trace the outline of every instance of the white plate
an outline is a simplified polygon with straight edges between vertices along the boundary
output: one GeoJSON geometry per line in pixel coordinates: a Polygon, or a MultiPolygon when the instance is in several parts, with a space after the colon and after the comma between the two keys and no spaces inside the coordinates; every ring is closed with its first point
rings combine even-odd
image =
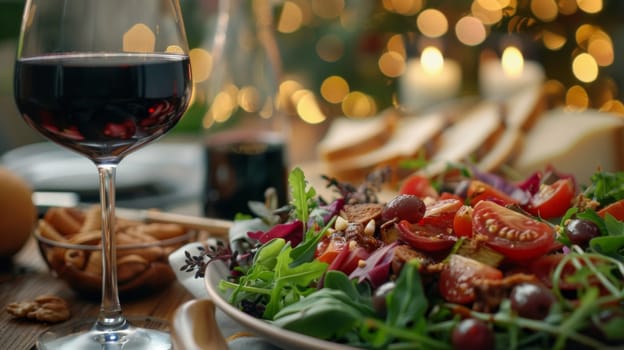
{"type": "Polygon", "coordinates": [[[290,331],[274,326],[269,323],[251,316],[245,313],[228,303],[221,293],[218,287],[220,281],[228,276],[228,267],[221,261],[216,261],[209,264],[206,270],[204,280],[207,291],[210,298],[219,309],[253,333],[265,339],[275,345],[287,349],[312,350],[356,350],[356,348],[327,341],[290,331]]]}
{"type": "MultiPolygon", "coordinates": [[[[127,156],[119,165],[117,169],[116,203],[121,207],[140,208],[148,207],[165,208],[183,200],[197,199],[201,192],[203,177],[203,156],[200,144],[160,142],[148,145],[127,156]]],[[[78,194],[81,201],[86,203],[97,202],[99,197],[98,175],[94,164],[85,157],[50,142],[42,142],[28,145],[14,149],[2,155],[1,164],[24,178],[36,191],[69,192],[78,194]]]]}

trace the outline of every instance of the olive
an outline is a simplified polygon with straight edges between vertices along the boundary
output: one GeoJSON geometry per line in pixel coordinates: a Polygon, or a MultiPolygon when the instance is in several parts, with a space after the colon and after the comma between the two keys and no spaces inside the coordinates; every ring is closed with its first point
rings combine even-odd
{"type": "Polygon", "coordinates": [[[586,247],[589,243],[592,238],[600,236],[600,231],[597,225],[591,221],[582,219],[571,219],[566,223],[565,228],[565,234],[572,243],[578,245],[582,247],[586,247]]]}
{"type": "Polygon", "coordinates": [[[389,221],[394,219],[401,220],[406,220],[412,223],[416,223],[422,219],[426,210],[426,206],[420,198],[414,195],[402,194],[395,197],[386,204],[383,209],[381,215],[383,221],[389,221]]]}
{"type": "Polygon", "coordinates": [[[457,350],[489,350],[495,348],[495,342],[493,330],[484,322],[473,318],[468,318],[461,321],[453,328],[451,341],[454,349],[457,350]]]}
{"type": "Polygon", "coordinates": [[[519,316],[537,320],[543,320],[548,314],[551,307],[555,301],[555,296],[550,290],[541,284],[531,283],[526,282],[516,285],[512,290],[510,295],[511,307],[519,316]]]}

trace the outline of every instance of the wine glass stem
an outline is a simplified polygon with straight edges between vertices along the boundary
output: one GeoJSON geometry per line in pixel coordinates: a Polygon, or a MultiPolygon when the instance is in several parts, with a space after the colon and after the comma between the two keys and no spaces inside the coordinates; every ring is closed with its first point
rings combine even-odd
{"type": "Polygon", "coordinates": [[[126,320],[122,313],[119,298],[117,276],[116,251],[115,216],[115,184],[116,164],[97,164],[99,176],[102,224],[102,296],[100,310],[96,326],[96,328],[105,329],[114,329],[118,328],[124,324],[126,320]]]}

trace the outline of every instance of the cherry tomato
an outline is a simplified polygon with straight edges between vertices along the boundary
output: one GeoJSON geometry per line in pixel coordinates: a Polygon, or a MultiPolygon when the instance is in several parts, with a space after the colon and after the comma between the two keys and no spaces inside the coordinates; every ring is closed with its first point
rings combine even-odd
{"type": "Polygon", "coordinates": [[[429,197],[437,198],[438,194],[437,190],[433,187],[428,177],[422,175],[416,174],[412,174],[403,181],[399,191],[400,194],[409,194],[414,195],[420,198],[424,198],[429,197]]]}
{"type": "Polygon", "coordinates": [[[462,206],[462,201],[454,198],[448,198],[450,199],[439,200],[427,206],[423,219],[421,221],[422,224],[428,224],[445,228],[452,229],[453,225],[453,220],[456,213],[462,206]]]}
{"type": "Polygon", "coordinates": [[[461,304],[467,304],[475,301],[475,295],[473,281],[478,279],[483,280],[500,280],[504,277],[501,271],[495,268],[470,258],[454,254],[450,256],[449,261],[440,274],[439,287],[441,295],[446,301],[461,304]]]}
{"type": "Polygon", "coordinates": [[[330,264],[337,257],[340,252],[346,248],[348,249],[348,242],[342,237],[332,237],[324,242],[323,240],[317,245],[317,249],[315,253],[317,260],[330,264]]]}
{"type": "Polygon", "coordinates": [[[517,204],[518,201],[505,193],[486,183],[478,180],[471,180],[467,190],[467,198],[470,204],[473,206],[480,202],[484,200],[493,201],[499,204],[504,205],[517,204]]]}
{"type": "Polygon", "coordinates": [[[611,214],[613,217],[619,221],[624,221],[624,199],[617,201],[606,206],[598,211],[598,215],[599,215],[604,218],[607,213],[611,214]]]}
{"type": "Polygon", "coordinates": [[[399,231],[399,238],[417,250],[428,252],[438,252],[449,249],[454,245],[458,238],[449,234],[448,230],[434,225],[426,224],[411,224],[407,220],[402,220],[396,224],[399,231]]]}
{"type": "Polygon", "coordinates": [[[453,222],[453,229],[456,236],[461,237],[473,237],[472,224],[472,217],[473,207],[466,205],[462,205],[457,211],[454,217],[453,222]]]}
{"type": "Polygon", "coordinates": [[[487,245],[504,255],[511,261],[528,261],[544,255],[555,246],[555,230],[549,225],[490,201],[482,201],[474,205],[472,219],[473,233],[488,236],[487,245]]]}
{"type": "Polygon", "coordinates": [[[570,178],[562,178],[549,185],[542,183],[537,193],[532,196],[530,201],[526,208],[529,213],[542,218],[547,219],[563,216],[570,207],[575,194],[574,185],[570,178]]]}

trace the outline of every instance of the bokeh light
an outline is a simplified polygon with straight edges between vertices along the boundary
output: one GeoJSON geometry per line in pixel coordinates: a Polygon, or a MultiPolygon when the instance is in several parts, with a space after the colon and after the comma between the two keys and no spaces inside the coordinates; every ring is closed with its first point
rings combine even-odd
{"type": "Polygon", "coordinates": [[[405,44],[402,35],[396,34],[390,37],[388,41],[386,46],[388,51],[396,52],[404,58],[406,57],[405,44]]]}
{"type": "Polygon", "coordinates": [[[378,62],[378,66],[380,70],[385,76],[394,78],[399,76],[404,73],[405,67],[405,58],[400,54],[394,51],[386,51],[380,58],[378,62]]]}
{"type": "Polygon", "coordinates": [[[324,99],[331,103],[340,103],[345,97],[349,92],[349,85],[347,81],[343,78],[339,76],[331,76],[326,79],[322,83],[320,91],[324,99]]]}
{"type": "Polygon", "coordinates": [[[459,41],[464,44],[470,46],[475,46],[481,44],[485,40],[486,36],[486,30],[482,22],[478,18],[471,16],[463,16],[456,24],[455,29],[455,33],[459,41]]]}
{"type": "Polygon", "coordinates": [[[582,53],[574,58],[572,65],[572,71],[575,77],[579,80],[583,82],[588,83],[592,82],[597,79],[598,73],[598,66],[595,59],[590,54],[582,53]]]}
{"type": "Polygon", "coordinates": [[[426,36],[432,38],[436,38],[441,36],[445,34],[448,30],[448,21],[445,15],[441,11],[434,9],[428,9],[423,11],[418,15],[417,20],[417,26],[421,33],[426,36]]]}
{"type": "Polygon", "coordinates": [[[211,53],[201,48],[195,48],[190,50],[189,56],[191,63],[192,75],[194,83],[200,83],[206,80],[210,77],[212,69],[213,63],[213,58],[211,53]]]}
{"type": "Polygon", "coordinates": [[[154,52],[155,47],[156,37],[153,31],[146,25],[142,23],[139,23],[134,25],[123,35],[122,42],[124,52],[138,52],[147,53],[154,52]]]}
{"type": "Polygon", "coordinates": [[[589,97],[586,90],[582,87],[578,85],[574,85],[567,91],[566,96],[565,104],[567,109],[570,110],[579,111],[587,109],[589,105],[589,97]]]}
{"type": "Polygon", "coordinates": [[[503,52],[501,59],[503,70],[507,76],[512,77],[518,77],[522,74],[524,67],[524,61],[523,56],[519,49],[515,47],[511,46],[506,48],[503,52]]]}
{"type": "Polygon", "coordinates": [[[301,7],[297,4],[291,1],[286,1],[283,6],[281,12],[277,26],[277,31],[284,33],[291,33],[295,32],[302,26],[303,22],[303,13],[301,7]]]}
{"type": "Polygon", "coordinates": [[[545,47],[553,51],[561,49],[565,45],[567,41],[567,36],[566,38],[565,30],[560,27],[557,26],[546,29],[542,32],[542,40],[545,47]]]}
{"type": "Polygon", "coordinates": [[[503,16],[502,5],[495,0],[481,0],[479,1],[474,1],[471,6],[471,12],[473,16],[477,18],[482,22],[487,25],[492,25],[500,22],[503,16]]]}
{"type": "Polygon", "coordinates": [[[558,12],[558,6],[555,0],[531,0],[530,8],[535,17],[536,17],[542,21],[547,22],[553,21],[557,18],[558,12]]]}
{"type": "Polygon", "coordinates": [[[319,106],[314,95],[311,91],[307,90],[300,90],[299,96],[297,100],[296,107],[297,112],[300,118],[304,121],[310,124],[317,124],[323,122],[326,118],[319,106]]]}
{"type": "Polygon", "coordinates": [[[377,108],[374,99],[368,95],[359,91],[353,91],[348,94],[342,102],[342,110],[345,115],[349,117],[356,118],[360,118],[369,117],[373,115],[377,112],[377,108]]]}
{"type": "Polygon", "coordinates": [[[413,15],[417,13],[422,9],[424,4],[424,0],[383,0],[382,4],[385,9],[402,15],[408,16],[413,15]]]}
{"type": "Polygon", "coordinates": [[[603,4],[602,0],[577,0],[578,7],[583,11],[590,14],[594,14],[599,12],[603,9],[603,4]]]}

